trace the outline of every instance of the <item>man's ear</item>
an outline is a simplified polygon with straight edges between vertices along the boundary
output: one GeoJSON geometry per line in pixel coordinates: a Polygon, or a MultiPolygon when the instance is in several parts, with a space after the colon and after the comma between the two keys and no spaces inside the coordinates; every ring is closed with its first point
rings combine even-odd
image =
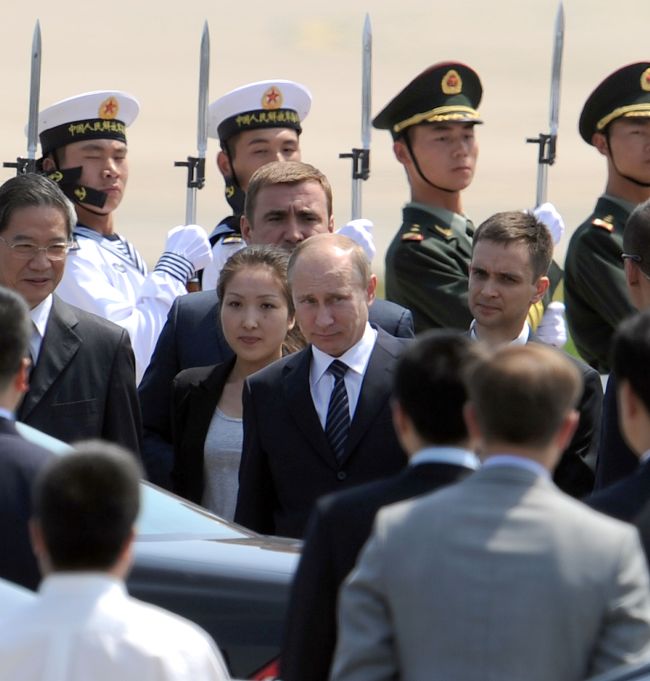
{"type": "Polygon", "coordinates": [[[223,177],[232,177],[233,175],[232,165],[229,157],[222,149],[217,153],[216,160],[217,166],[219,170],[223,177]]]}
{"type": "Polygon", "coordinates": [[[368,286],[366,290],[368,306],[372,304],[376,297],[377,277],[375,274],[371,274],[368,286]]]}
{"type": "Polygon", "coordinates": [[[541,300],[547,291],[550,285],[550,279],[546,276],[540,276],[535,283],[535,293],[531,299],[531,304],[534,304],[541,300]]]}
{"type": "Polygon", "coordinates": [[[44,171],[48,172],[56,170],[56,166],[54,160],[48,155],[43,158],[42,162],[42,166],[44,171]]]}
{"type": "Polygon", "coordinates": [[[396,158],[402,165],[407,165],[411,164],[411,157],[407,147],[405,143],[400,140],[396,140],[393,144],[393,151],[396,158]]]}
{"type": "Polygon", "coordinates": [[[626,282],[629,287],[637,286],[639,282],[640,275],[639,274],[638,267],[628,259],[624,259],[624,270],[626,278],[626,282]]]}
{"type": "Polygon", "coordinates": [[[252,227],[245,214],[243,214],[240,219],[240,230],[243,238],[247,245],[251,245],[252,241],[252,227]]]}
{"type": "Polygon", "coordinates": [[[598,150],[600,154],[609,157],[609,146],[606,135],[602,133],[595,133],[592,137],[592,145],[598,150]]]}

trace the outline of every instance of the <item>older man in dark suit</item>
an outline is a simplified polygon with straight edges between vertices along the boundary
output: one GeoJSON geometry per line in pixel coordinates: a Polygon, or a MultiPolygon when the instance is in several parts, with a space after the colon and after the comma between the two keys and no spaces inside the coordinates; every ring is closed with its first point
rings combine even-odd
{"type": "Polygon", "coordinates": [[[0,286],[0,400],[0,545],[0,576],[35,590],[41,576],[30,545],[28,527],[31,486],[38,472],[53,454],[23,439],[16,430],[14,422],[14,410],[28,387],[27,379],[29,367],[28,344],[31,328],[28,308],[20,296],[6,288],[0,286]]]}
{"type": "Polygon", "coordinates": [[[327,496],[318,501],[310,518],[300,563],[293,583],[284,646],[281,658],[283,681],[327,681],[336,641],[336,603],[339,587],[352,568],[370,532],[375,515],[381,506],[427,493],[463,478],[478,466],[478,459],[470,450],[469,439],[462,412],[467,397],[462,378],[463,371],[476,356],[478,345],[471,343],[467,337],[451,331],[436,330],[425,333],[402,355],[396,367],[393,391],[393,421],[400,441],[409,458],[409,465],[398,475],[327,496]]]}
{"type": "MultiPolygon", "coordinates": [[[[171,309],[148,368],[139,387],[143,418],[144,440],[143,460],[150,480],[165,487],[171,486],[169,476],[173,459],[170,409],[171,401],[171,387],[174,376],[183,369],[220,363],[233,356],[220,328],[216,291],[204,291],[178,298],[171,309]]],[[[246,199],[246,213],[242,227],[247,244],[272,244],[291,250],[299,243],[315,234],[331,232],[334,228],[331,187],[325,176],[310,165],[296,162],[269,163],[256,172],[251,180],[246,199]],[[305,190],[313,192],[309,201],[305,203],[305,190]]],[[[370,320],[395,337],[413,337],[413,321],[410,311],[398,305],[382,300],[375,300],[370,309],[370,320]]]]}
{"type": "Polygon", "coordinates": [[[317,498],[327,493],[396,473],[406,464],[405,454],[399,445],[391,421],[389,399],[395,362],[408,341],[394,337],[368,324],[368,308],[374,299],[376,284],[363,250],[348,238],[337,235],[321,234],[304,241],[294,250],[289,263],[289,278],[299,327],[310,344],[305,350],[282,359],[247,379],[244,390],[244,440],[240,473],[240,484],[235,521],[262,533],[296,537],[303,535],[308,516],[317,498]]]}
{"type": "Polygon", "coordinates": [[[134,358],[127,332],[108,321],[69,305],[57,298],[54,292],[62,277],[75,218],[72,206],[55,184],[40,175],[29,174],[13,178],[0,186],[0,283],[22,295],[29,307],[32,324],[30,352],[34,366],[30,378],[30,389],[17,412],[18,419],[65,442],[91,437],[99,437],[122,445],[138,453],[141,434],[139,407],[135,382],[134,358]]]}

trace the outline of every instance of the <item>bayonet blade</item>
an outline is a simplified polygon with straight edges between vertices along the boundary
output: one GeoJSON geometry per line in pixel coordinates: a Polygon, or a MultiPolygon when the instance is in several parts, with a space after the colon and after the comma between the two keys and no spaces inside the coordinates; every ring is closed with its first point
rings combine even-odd
{"type": "Polygon", "coordinates": [[[200,48],[200,61],[199,84],[197,135],[198,158],[206,158],[207,146],[208,103],[209,80],[210,40],[208,23],[206,19],[203,29],[200,48]]]}
{"type": "MultiPolygon", "coordinates": [[[[32,167],[36,158],[38,139],[38,123],[39,103],[41,64],[41,34],[39,21],[37,20],[35,26],[33,36],[31,56],[31,66],[29,108],[27,132],[28,143],[27,148],[27,155],[32,167]]],[[[34,167],[28,169],[33,171],[34,167]]]]}
{"type": "MultiPolygon", "coordinates": [[[[553,56],[551,84],[550,109],[550,133],[553,139],[557,137],[559,117],[560,87],[564,37],[564,27],[565,23],[563,5],[562,0],[560,0],[556,16],[555,25],[555,38],[553,56]]],[[[555,150],[553,145],[551,163],[553,163],[555,150]]]]}
{"type": "Polygon", "coordinates": [[[372,29],[369,14],[366,14],[363,28],[362,51],[362,118],[361,125],[362,147],[366,150],[370,148],[371,128],[370,118],[371,116],[371,88],[372,66],[372,29]]]}

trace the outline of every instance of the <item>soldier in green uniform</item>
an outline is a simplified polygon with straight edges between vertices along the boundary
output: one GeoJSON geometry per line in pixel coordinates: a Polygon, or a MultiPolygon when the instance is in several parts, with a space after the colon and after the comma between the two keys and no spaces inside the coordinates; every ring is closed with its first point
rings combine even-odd
{"type": "Polygon", "coordinates": [[[606,78],[587,99],[580,116],[579,129],[582,138],[606,158],[608,175],[605,192],[598,200],[593,213],[573,234],[568,249],[565,264],[565,297],[569,328],[577,349],[587,362],[602,373],[609,372],[608,356],[612,334],[621,320],[635,311],[627,294],[622,258],[624,229],[626,220],[635,206],[650,197],[650,62],[640,62],[623,67],[606,78]]]}
{"type": "Polygon", "coordinates": [[[477,109],[482,95],[482,87],[478,75],[466,65],[456,62],[443,62],[429,67],[404,88],[373,120],[374,128],[390,130],[394,141],[393,149],[397,160],[404,166],[411,191],[411,200],[403,209],[403,223],[386,254],[385,281],[386,298],[412,310],[416,331],[437,327],[448,327],[466,330],[473,319],[468,307],[468,267],[471,256],[472,223],[463,215],[461,193],[472,181],[477,160],[478,148],[473,126],[481,122],[477,109]]]}

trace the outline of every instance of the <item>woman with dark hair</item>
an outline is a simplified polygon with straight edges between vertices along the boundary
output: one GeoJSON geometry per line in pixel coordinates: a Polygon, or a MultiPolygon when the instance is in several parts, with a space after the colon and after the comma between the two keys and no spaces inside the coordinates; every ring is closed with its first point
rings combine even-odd
{"type": "Polygon", "coordinates": [[[298,330],[294,325],[294,309],[286,277],[288,257],[285,252],[269,246],[251,246],[235,253],[223,266],[217,287],[223,333],[235,355],[230,361],[218,365],[185,369],[175,377],[173,386],[172,425],[174,451],[173,488],[176,493],[207,508],[224,518],[231,520],[234,514],[238,488],[238,473],[243,438],[242,417],[242,391],[245,378],[286,354],[300,349],[305,344],[298,330]]]}

